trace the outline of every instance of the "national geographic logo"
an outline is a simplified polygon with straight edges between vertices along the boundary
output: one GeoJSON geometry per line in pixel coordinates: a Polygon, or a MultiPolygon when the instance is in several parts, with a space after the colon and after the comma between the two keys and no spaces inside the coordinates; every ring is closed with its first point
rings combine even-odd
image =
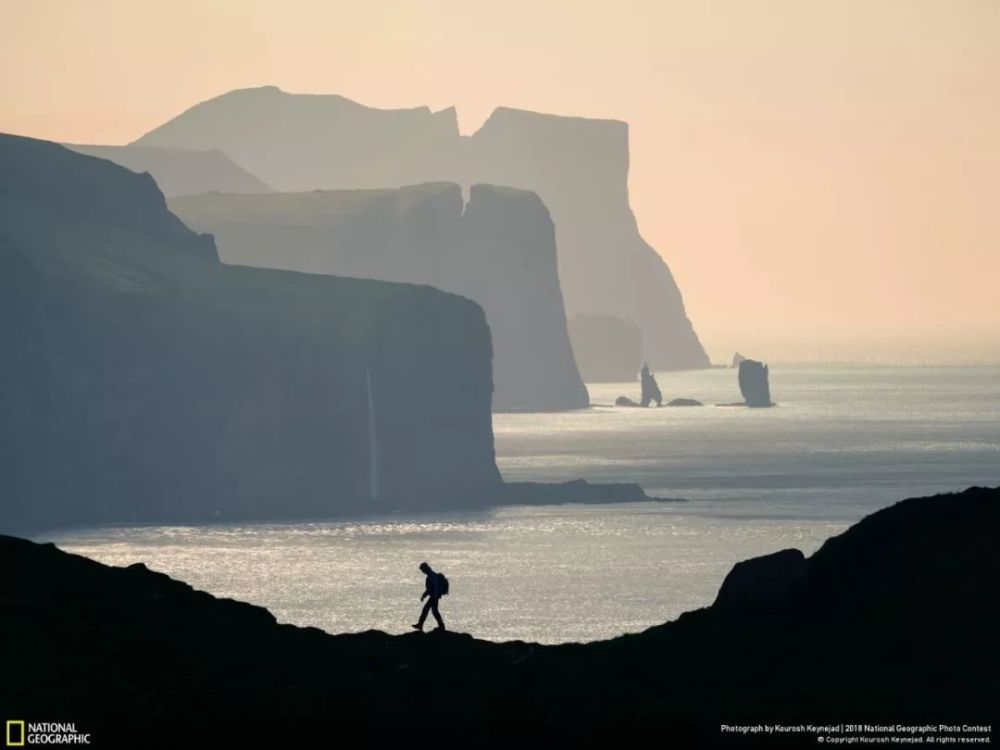
{"type": "Polygon", "coordinates": [[[6,723],[6,746],[11,747],[20,747],[25,745],[25,722],[22,720],[8,720],[6,723]]]}
{"type": "Polygon", "coordinates": [[[6,720],[5,747],[18,747],[48,745],[91,745],[91,733],[78,731],[74,722],[28,722],[24,720],[6,720]]]}

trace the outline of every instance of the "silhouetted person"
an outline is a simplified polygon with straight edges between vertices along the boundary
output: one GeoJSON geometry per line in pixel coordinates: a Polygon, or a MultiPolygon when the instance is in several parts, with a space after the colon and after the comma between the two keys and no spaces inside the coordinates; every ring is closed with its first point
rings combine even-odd
{"type": "Polygon", "coordinates": [[[445,625],[438,608],[440,597],[448,591],[442,575],[432,570],[428,563],[424,562],[418,568],[426,574],[425,585],[425,590],[421,597],[421,601],[427,599],[417,623],[411,626],[421,632],[429,611],[432,613],[438,624],[436,631],[445,631],[445,625]]]}

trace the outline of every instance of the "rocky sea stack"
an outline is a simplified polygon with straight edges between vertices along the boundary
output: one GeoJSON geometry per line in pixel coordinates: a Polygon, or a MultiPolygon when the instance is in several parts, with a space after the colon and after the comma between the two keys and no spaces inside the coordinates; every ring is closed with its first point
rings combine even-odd
{"type": "Polygon", "coordinates": [[[753,408],[760,408],[773,406],[771,399],[769,383],[769,369],[767,365],[754,360],[744,359],[738,364],[738,379],[740,390],[747,406],[753,408]]]}
{"type": "Polygon", "coordinates": [[[657,407],[663,407],[663,397],[655,377],[648,367],[648,364],[644,364],[640,372],[641,392],[641,399],[638,403],[627,397],[623,396],[618,397],[615,402],[615,406],[626,407],[636,407],[647,408],[655,401],[657,407]]]}

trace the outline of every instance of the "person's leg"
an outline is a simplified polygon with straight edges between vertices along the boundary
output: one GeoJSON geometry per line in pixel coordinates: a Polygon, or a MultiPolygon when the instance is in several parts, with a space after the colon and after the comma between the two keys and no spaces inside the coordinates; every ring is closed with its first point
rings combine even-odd
{"type": "Polygon", "coordinates": [[[439,600],[436,598],[431,600],[428,604],[434,617],[438,624],[438,629],[445,630],[445,625],[438,608],[439,600]]]}
{"type": "Polygon", "coordinates": [[[417,623],[418,628],[422,629],[427,617],[428,613],[432,607],[433,600],[429,599],[424,605],[420,616],[417,623]]]}

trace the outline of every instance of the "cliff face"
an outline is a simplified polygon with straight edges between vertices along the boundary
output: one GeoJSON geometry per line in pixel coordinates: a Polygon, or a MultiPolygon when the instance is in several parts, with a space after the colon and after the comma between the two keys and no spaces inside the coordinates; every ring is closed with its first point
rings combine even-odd
{"type": "Polygon", "coordinates": [[[270,187],[235,163],[219,150],[198,151],[134,146],[106,146],[63,144],[68,148],[79,153],[106,159],[133,171],[150,173],[163,193],[168,196],[195,194],[207,192],[257,193],[272,192],[270,187]]]}
{"type": "Polygon", "coordinates": [[[601,314],[624,318],[639,326],[642,336],[642,357],[655,369],[679,369],[705,367],[710,363],[686,315],[678,287],[662,258],[640,236],[629,204],[627,181],[629,161],[628,130],[624,122],[565,117],[501,108],[469,140],[466,151],[467,168],[480,179],[532,190],[548,205],[557,229],[561,278],[565,294],[567,314],[601,314]]]}
{"type": "Polygon", "coordinates": [[[336,188],[393,187],[438,180],[503,185],[535,191],[549,208],[556,227],[560,276],[567,314],[605,314],[629,319],[642,329],[643,357],[656,369],[704,368],[710,363],[686,315],[679,290],[665,262],[640,236],[628,200],[628,130],[624,122],[553,116],[500,107],[473,137],[460,137],[453,108],[433,114],[428,108],[377,111],[337,96],[291,95],[272,87],[234,91],[198,105],[137,140],[138,145],[201,149],[218,148],[278,190],[295,191],[336,188]]]}
{"type": "Polygon", "coordinates": [[[554,410],[586,407],[588,395],[577,371],[569,341],[557,269],[554,230],[546,208],[536,195],[525,191],[474,184],[465,208],[458,184],[436,183],[391,190],[327,191],[250,196],[210,194],[172,199],[169,206],[190,228],[214,234],[222,260],[227,263],[426,284],[469,297],[482,306],[494,339],[494,410],[554,410]]]}
{"type": "Polygon", "coordinates": [[[611,316],[578,315],[569,320],[569,332],[574,352],[581,374],[586,382],[626,382],[635,380],[641,364],[641,334],[638,328],[625,320],[611,316]]]}
{"type": "Polygon", "coordinates": [[[372,109],[337,95],[291,95],[271,86],[232,91],[195,106],[138,139],[132,145],[190,149],[222,149],[230,158],[277,190],[285,192],[319,189],[387,188],[452,178],[448,171],[459,141],[456,113],[453,109],[432,113],[427,107],[391,110],[372,109]]]}
{"type": "Polygon", "coordinates": [[[77,523],[298,517],[358,509],[419,506],[497,486],[489,408],[492,386],[490,336],[482,310],[469,300],[424,287],[227,266],[219,263],[211,238],[192,233],[168,209],[152,178],[44,141],[0,135],[0,337],[4,342],[4,367],[0,369],[0,518],[5,529],[77,523]]]}
{"type": "MultiPolygon", "coordinates": [[[[95,746],[174,747],[185,738],[215,736],[288,745],[291,740],[362,738],[360,745],[381,747],[413,737],[414,727],[435,726],[435,742],[444,747],[648,746],[650,736],[677,747],[719,747],[719,724],[836,723],[848,714],[869,723],[989,723],[995,713],[1000,566],[995,551],[995,531],[1000,520],[1000,489],[972,489],[960,494],[908,500],[863,520],[806,560],[793,550],[742,564],[728,577],[718,604],[639,634],[583,645],[544,646],[520,642],[494,644],[458,634],[390,636],[376,632],[332,636],[316,629],[279,625],[265,609],[209,595],[138,564],[118,569],[22,539],[0,536],[0,596],[5,608],[0,623],[0,657],[13,680],[0,681],[0,703],[14,716],[65,715],[93,734],[95,746]],[[65,675],[88,675],[85,691],[65,675]],[[184,722],[156,724],[164,716],[185,716],[184,722]]],[[[763,737],[763,747],[815,745],[814,736],[763,737]]],[[[737,737],[726,738],[725,745],[748,746],[737,737]]]]}

